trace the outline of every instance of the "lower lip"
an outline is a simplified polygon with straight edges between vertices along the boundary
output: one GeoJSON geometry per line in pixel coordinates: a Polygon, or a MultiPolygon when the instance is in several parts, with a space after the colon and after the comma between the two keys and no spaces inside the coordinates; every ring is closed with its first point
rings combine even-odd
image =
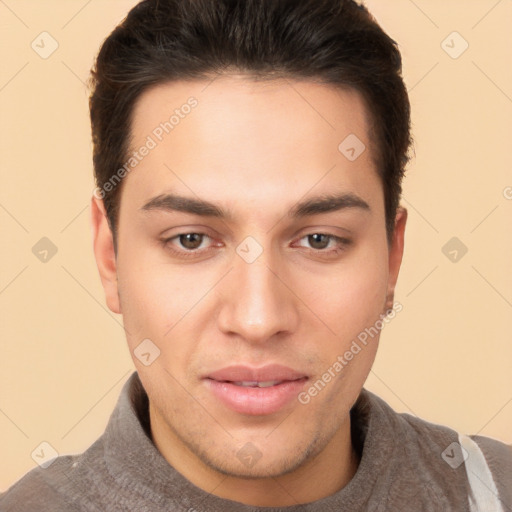
{"type": "Polygon", "coordinates": [[[295,381],[286,381],[277,385],[264,388],[238,386],[229,382],[223,382],[207,379],[205,381],[215,396],[226,406],[237,413],[251,415],[266,415],[276,413],[296,398],[303,388],[307,378],[303,378],[295,381]]]}

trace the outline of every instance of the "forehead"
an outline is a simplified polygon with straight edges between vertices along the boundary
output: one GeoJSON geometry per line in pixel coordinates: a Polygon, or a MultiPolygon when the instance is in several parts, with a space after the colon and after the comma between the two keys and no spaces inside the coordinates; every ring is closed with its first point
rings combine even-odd
{"type": "Polygon", "coordinates": [[[131,153],[145,146],[152,148],[137,162],[136,169],[127,176],[130,192],[141,206],[143,200],[171,189],[207,198],[231,201],[237,196],[243,196],[246,205],[274,206],[282,195],[302,196],[309,190],[322,188],[323,193],[334,187],[345,191],[366,190],[370,194],[376,191],[376,176],[369,117],[363,98],[357,92],[308,81],[277,80],[255,81],[242,75],[234,75],[208,80],[164,83],[145,91],[134,106],[132,121],[131,153]]]}
{"type": "MultiPolygon", "coordinates": [[[[132,119],[132,135],[136,137],[153,132],[158,126],[170,120],[175,113],[180,118],[172,120],[173,130],[190,112],[186,105],[192,97],[198,102],[192,110],[193,117],[199,118],[205,130],[212,127],[220,135],[228,129],[244,128],[244,135],[259,132],[266,132],[271,136],[282,127],[300,119],[302,122],[294,127],[295,131],[301,130],[304,136],[312,140],[315,135],[319,136],[334,132],[351,132],[365,139],[370,125],[370,116],[362,95],[355,90],[311,81],[297,81],[286,79],[274,79],[256,80],[246,75],[227,75],[208,80],[167,82],[152,87],[143,92],[134,105],[132,119]]],[[[280,140],[286,135],[280,132],[280,140]]]]}

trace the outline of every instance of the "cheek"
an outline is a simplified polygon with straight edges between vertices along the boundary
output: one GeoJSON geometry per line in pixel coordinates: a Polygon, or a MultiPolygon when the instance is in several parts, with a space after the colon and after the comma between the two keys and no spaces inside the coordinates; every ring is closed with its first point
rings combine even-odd
{"type": "Polygon", "coordinates": [[[331,281],[329,285],[329,293],[313,299],[318,301],[313,304],[320,304],[323,311],[322,319],[336,335],[322,337],[322,345],[321,363],[318,367],[318,374],[316,378],[323,382],[327,382],[325,395],[316,403],[319,408],[331,405],[339,410],[340,403],[347,406],[354,402],[366,380],[376,355],[381,329],[375,329],[376,322],[380,322],[384,307],[387,285],[387,272],[385,267],[376,260],[369,259],[357,272],[352,268],[338,278],[331,281]]]}
{"type": "Polygon", "coordinates": [[[337,345],[347,342],[355,337],[368,326],[373,325],[383,311],[386,297],[388,275],[387,264],[387,254],[374,247],[365,251],[361,250],[352,255],[339,265],[322,275],[309,276],[303,279],[300,294],[307,299],[306,303],[317,317],[322,320],[326,333],[334,334],[335,338],[331,337],[337,345]]]}
{"type": "Polygon", "coordinates": [[[118,287],[124,323],[129,333],[129,339],[135,337],[131,342],[136,342],[140,336],[162,341],[163,337],[183,316],[189,308],[189,304],[193,299],[193,289],[176,267],[152,261],[150,258],[144,258],[144,251],[131,250],[120,254],[118,265],[118,287]]]}
{"type": "MultiPolygon", "coordinates": [[[[161,261],[153,254],[143,249],[135,249],[126,252],[119,258],[118,273],[120,300],[128,344],[139,373],[149,374],[155,379],[157,368],[164,367],[171,371],[173,375],[180,375],[190,364],[197,348],[196,340],[199,326],[205,326],[205,319],[211,318],[204,309],[209,303],[206,296],[209,290],[218,278],[207,273],[194,270],[194,265],[186,265],[182,268],[161,261]],[[135,350],[144,339],[150,339],[158,348],[160,352],[157,364],[147,367],[141,366],[135,357],[135,350]]],[[[170,376],[163,372],[164,380],[170,376]]]]}

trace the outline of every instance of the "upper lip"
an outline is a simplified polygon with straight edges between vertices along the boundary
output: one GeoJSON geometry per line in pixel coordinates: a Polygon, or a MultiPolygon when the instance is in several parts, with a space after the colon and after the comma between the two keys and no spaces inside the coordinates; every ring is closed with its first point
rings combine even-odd
{"type": "Polygon", "coordinates": [[[257,368],[241,365],[234,365],[211,372],[204,377],[210,379],[217,381],[236,382],[248,382],[293,381],[308,377],[307,375],[286,366],[276,364],[272,364],[257,368]]]}

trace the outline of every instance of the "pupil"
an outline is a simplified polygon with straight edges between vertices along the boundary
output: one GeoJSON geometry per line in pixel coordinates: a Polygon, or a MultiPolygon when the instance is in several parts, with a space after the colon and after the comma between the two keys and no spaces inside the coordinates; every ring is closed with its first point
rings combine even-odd
{"type": "Polygon", "coordinates": [[[327,235],[321,234],[312,234],[314,235],[309,235],[309,241],[312,247],[316,248],[317,249],[325,249],[328,245],[329,239],[327,235]]]}
{"type": "Polygon", "coordinates": [[[180,243],[185,247],[189,249],[194,249],[198,248],[201,244],[202,239],[202,235],[195,233],[191,233],[184,235],[180,235],[180,243]]]}

